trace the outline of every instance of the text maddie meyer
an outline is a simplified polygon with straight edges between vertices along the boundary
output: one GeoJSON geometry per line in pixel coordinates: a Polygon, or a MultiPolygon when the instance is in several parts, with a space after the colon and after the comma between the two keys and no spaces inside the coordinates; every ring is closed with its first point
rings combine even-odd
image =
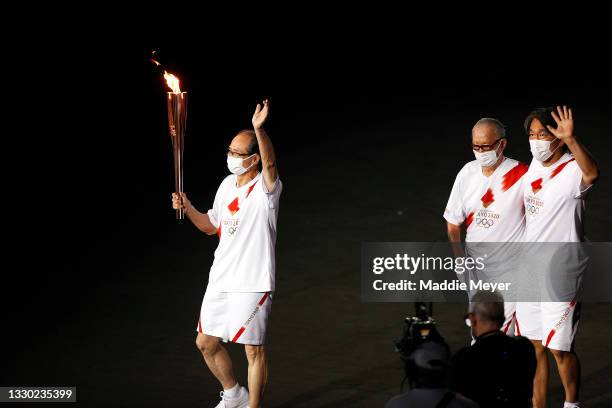
{"type": "Polygon", "coordinates": [[[373,280],[373,289],[377,291],[466,291],[480,290],[489,291],[509,291],[511,282],[485,282],[481,280],[470,280],[469,284],[458,280],[445,280],[441,282],[437,282],[432,280],[421,280],[417,282],[404,279],[396,282],[385,282],[381,280],[373,280]]]}

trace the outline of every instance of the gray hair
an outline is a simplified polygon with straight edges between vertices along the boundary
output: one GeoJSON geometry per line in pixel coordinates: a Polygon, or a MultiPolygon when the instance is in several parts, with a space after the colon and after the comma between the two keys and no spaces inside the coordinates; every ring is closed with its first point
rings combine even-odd
{"type": "Polygon", "coordinates": [[[469,312],[474,314],[483,320],[494,323],[501,327],[505,321],[504,304],[504,300],[502,295],[496,292],[484,291],[480,290],[471,299],[469,307],[469,312]]]}
{"type": "Polygon", "coordinates": [[[483,118],[479,119],[473,127],[473,129],[480,125],[489,125],[493,127],[498,137],[498,139],[505,138],[506,136],[506,132],[505,127],[502,122],[494,118],[484,117],[486,118],[483,118]]]}

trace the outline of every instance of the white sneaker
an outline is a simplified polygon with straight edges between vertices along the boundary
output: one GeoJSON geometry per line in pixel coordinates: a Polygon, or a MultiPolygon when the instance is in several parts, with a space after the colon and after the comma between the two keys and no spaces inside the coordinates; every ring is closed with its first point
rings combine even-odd
{"type": "Polygon", "coordinates": [[[248,391],[244,386],[240,386],[237,397],[231,398],[225,396],[223,391],[220,392],[221,401],[217,404],[215,408],[244,408],[248,407],[248,403],[249,397],[248,391]]]}

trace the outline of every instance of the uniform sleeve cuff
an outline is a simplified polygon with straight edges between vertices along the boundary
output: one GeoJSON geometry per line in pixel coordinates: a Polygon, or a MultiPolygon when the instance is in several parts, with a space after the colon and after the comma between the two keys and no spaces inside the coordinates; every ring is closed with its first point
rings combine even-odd
{"type": "Polygon", "coordinates": [[[212,223],[216,228],[219,224],[218,220],[214,217],[212,208],[209,210],[208,210],[207,214],[209,217],[211,223],[212,223]]]}

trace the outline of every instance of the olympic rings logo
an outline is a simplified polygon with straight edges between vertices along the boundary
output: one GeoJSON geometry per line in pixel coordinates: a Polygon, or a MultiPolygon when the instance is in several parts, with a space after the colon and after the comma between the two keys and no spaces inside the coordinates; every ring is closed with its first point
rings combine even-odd
{"type": "Polygon", "coordinates": [[[526,204],[526,210],[529,214],[534,215],[538,214],[540,208],[532,204],[526,204]]]}
{"type": "Polygon", "coordinates": [[[483,218],[476,218],[473,220],[477,223],[476,224],[481,226],[485,228],[489,228],[494,225],[495,221],[493,219],[483,218]]]}

